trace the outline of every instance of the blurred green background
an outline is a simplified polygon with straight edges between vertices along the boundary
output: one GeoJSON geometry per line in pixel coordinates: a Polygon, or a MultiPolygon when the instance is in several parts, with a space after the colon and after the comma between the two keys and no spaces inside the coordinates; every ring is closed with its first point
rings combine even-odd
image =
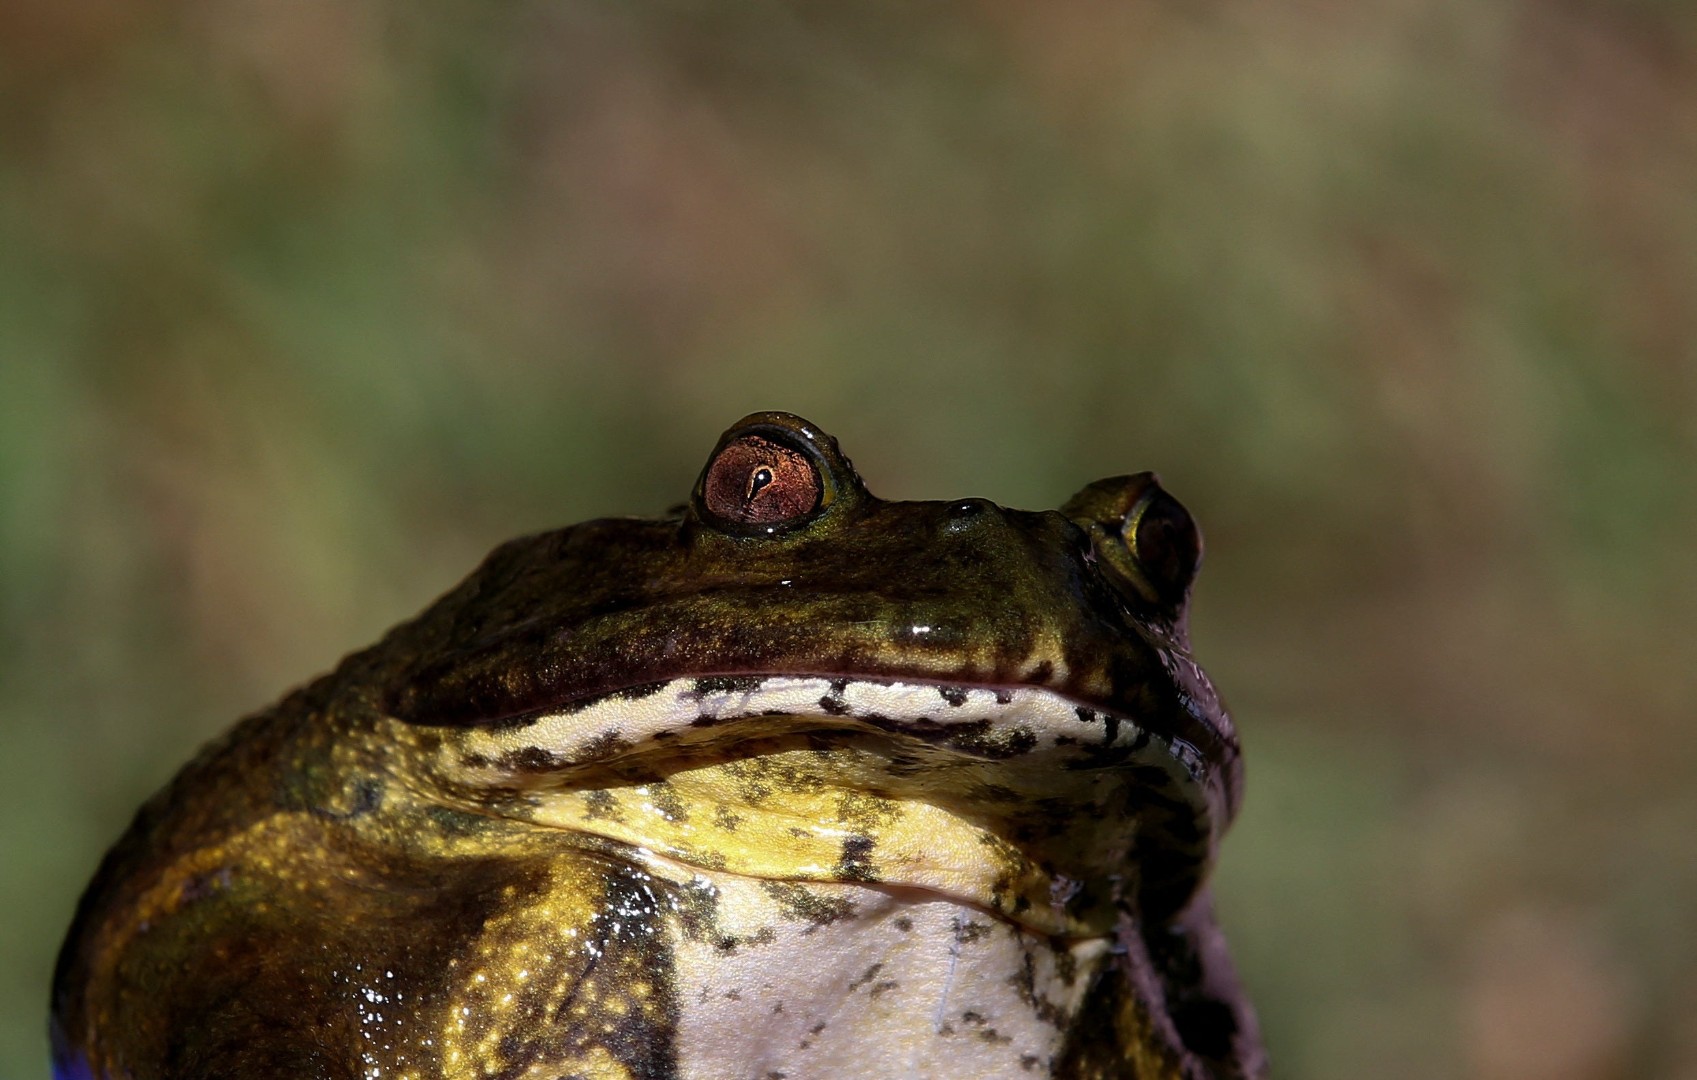
{"type": "Polygon", "coordinates": [[[0,1076],[42,1077],[48,967],[79,890],[136,805],[207,737],[426,604],[503,537],[596,515],[651,512],[681,500],[719,430],[755,408],[798,410],[838,435],[879,494],[1050,506],[1095,477],[1153,467],[1201,519],[1210,544],[1193,620],[1198,654],[1231,699],[1248,747],[1249,797],[1216,879],[1228,928],[1284,1078],[1697,1078],[1697,16],[1674,0],[1359,0],[1355,3],[858,3],[71,0],[0,5],[0,1076]]]}

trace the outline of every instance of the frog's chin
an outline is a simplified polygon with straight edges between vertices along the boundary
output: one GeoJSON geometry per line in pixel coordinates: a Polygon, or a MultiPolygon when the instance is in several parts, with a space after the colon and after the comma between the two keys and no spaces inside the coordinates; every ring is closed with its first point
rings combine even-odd
{"type": "Polygon", "coordinates": [[[912,681],[797,675],[691,677],[614,693],[516,725],[466,730],[445,752],[440,779],[456,792],[524,790],[521,815],[538,824],[601,836],[704,870],[768,879],[853,882],[919,889],[980,906],[1040,932],[1073,936],[1106,933],[1121,909],[1180,906],[1202,879],[1218,818],[1205,759],[1185,742],[1152,734],[1134,721],[1036,687],[977,687],[912,681]]]}

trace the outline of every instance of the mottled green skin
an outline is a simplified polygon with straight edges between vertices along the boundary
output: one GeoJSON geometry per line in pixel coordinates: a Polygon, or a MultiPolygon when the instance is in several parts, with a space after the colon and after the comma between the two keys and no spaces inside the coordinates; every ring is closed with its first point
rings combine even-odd
{"type": "MultiPolygon", "coordinates": [[[[161,1078],[560,1076],[679,1076],[677,949],[724,933],[712,904],[643,869],[623,842],[575,828],[537,828],[543,796],[527,788],[522,760],[510,786],[465,791],[444,780],[442,761],[472,761],[463,748],[480,731],[522,731],[534,716],[681,677],[811,675],[910,680],[959,687],[1043,686],[1199,752],[1194,786],[1160,797],[1166,816],[1144,826],[1134,858],[1095,893],[1118,912],[1116,957],[1091,980],[1081,1013],[1056,1019],[1067,1039],[1054,1076],[1254,1076],[1264,1067],[1200,884],[1242,789],[1236,735],[1204,675],[1189,661],[1184,622],[1189,583],[1149,574],[1124,536],[1125,516],[1156,490],[1147,475],[1092,484],[1062,511],[1012,512],[985,501],[889,503],[871,496],[831,438],[787,414],[757,414],[725,434],[765,433],[806,451],[822,470],[821,508],[804,520],[774,526],[730,524],[705,509],[701,484],[689,505],[664,520],[606,519],[510,542],[422,615],[215,743],[145,807],[90,884],[61,955],[52,995],[56,1064],[60,1077],[161,1078]],[[597,940],[592,954],[542,947],[565,929],[597,940]]],[[[606,745],[607,784],[631,781],[616,737],[606,745]]],[[[830,904],[785,895],[784,917],[806,921],[830,904]]],[[[1114,770],[1116,755],[1104,750],[1087,768],[1114,770]]]]}

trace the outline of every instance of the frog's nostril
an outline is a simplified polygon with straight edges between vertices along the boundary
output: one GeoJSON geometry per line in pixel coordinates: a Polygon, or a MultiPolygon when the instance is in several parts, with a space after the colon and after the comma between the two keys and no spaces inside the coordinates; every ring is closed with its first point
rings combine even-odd
{"type": "Polygon", "coordinates": [[[953,532],[973,527],[977,523],[986,522],[997,516],[998,507],[987,499],[973,498],[954,502],[947,506],[943,513],[943,527],[945,531],[953,532]]]}

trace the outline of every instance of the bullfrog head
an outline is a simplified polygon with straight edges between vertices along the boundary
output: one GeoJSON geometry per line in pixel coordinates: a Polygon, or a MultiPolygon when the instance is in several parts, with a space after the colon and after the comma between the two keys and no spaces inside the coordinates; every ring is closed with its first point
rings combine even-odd
{"type": "Polygon", "coordinates": [[[1094,483],[1057,511],[1015,512],[986,501],[886,502],[870,494],[834,440],[798,416],[750,415],[720,438],[686,506],[661,519],[605,519],[509,542],[423,614],[213,744],[142,810],[85,895],[55,975],[53,1032],[60,1076],[109,1078],[834,1077],[1245,1077],[1265,1070],[1252,1015],[1237,988],[1203,882],[1242,791],[1237,735],[1207,678],[1190,658],[1185,612],[1202,545],[1192,518],[1148,473],[1094,483]]]}

